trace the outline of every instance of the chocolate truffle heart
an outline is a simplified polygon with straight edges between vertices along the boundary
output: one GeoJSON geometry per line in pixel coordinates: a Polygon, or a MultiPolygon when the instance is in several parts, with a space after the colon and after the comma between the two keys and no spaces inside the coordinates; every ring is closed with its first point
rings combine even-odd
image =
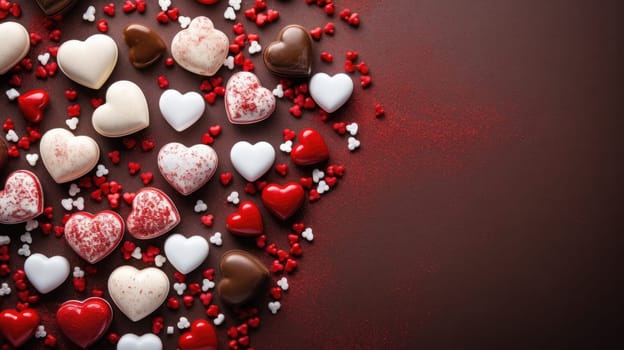
{"type": "Polygon", "coordinates": [[[74,343],[85,349],[102,337],[112,322],[113,315],[113,311],[110,305],[105,299],[97,297],[92,297],[83,301],[73,300],[66,301],[61,305],[56,314],[56,321],[63,334],[74,343]]]}
{"type": "Polygon", "coordinates": [[[25,222],[38,216],[44,211],[44,196],[41,184],[37,176],[32,172],[25,170],[17,170],[9,175],[6,180],[4,187],[0,192],[0,224],[15,224],[25,222]]]}
{"type": "Polygon", "coordinates": [[[42,137],[40,143],[40,155],[44,165],[53,179],[58,183],[64,183],[78,178],[86,174],[97,165],[99,158],[99,146],[93,139],[87,136],[76,136],[68,130],[61,128],[55,128],[47,131],[42,137]]]}
{"type": "Polygon", "coordinates": [[[136,68],[144,68],[156,62],[166,51],[166,45],[158,33],[146,26],[139,24],[129,24],[124,30],[122,34],[124,41],[129,47],[128,57],[132,65],[136,68]]]}
{"type": "Polygon", "coordinates": [[[290,25],[283,28],[278,35],[277,41],[271,43],[264,51],[263,56],[264,62],[269,71],[279,76],[292,77],[307,77],[311,75],[313,58],[312,41],[310,35],[304,27],[297,25],[290,25]]]}
{"type": "Polygon", "coordinates": [[[86,212],[78,212],[73,214],[65,224],[64,229],[64,235],[68,244],[77,254],[90,263],[94,264],[106,257],[115,249],[123,237],[124,231],[124,222],[120,215],[115,212],[109,210],[105,210],[94,214],[86,212]]]}
{"type": "Polygon", "coordinates": [[[110,275],[108,281],[108,290],[111,298],[115,304],[131,321],[135,322],[144,318],[160,307],[167,297],[170,285],[167,275],[161,270],[154,267],[150,267],[140,270],[132,266],[124,265],[115,269],[110,275]]]}
{"type": "Polygon", "coordinates": [[[184,195],[188,195],[196,191],[209,181],[217,169],[218,161],[217,154],[212,147],[202,144],[198,144],[188,147],[176,142],[165,144],[159,151],[157,161],[158,167],[165,180],[180,193],[184,195]]]}
{"type": "Polygon", "coordinates": [[[211,76],[215,74],[223,64],[228,53],[229,47],[229,41],[226,35],[222,32],[215,28],[213,23],[209,18],[202,16],[197,16],[191,22],[189,27],[177,33],[172,40],[171,47],[171,52],[174,59],[177,63],[185,69],[196,74],[207,76],[211,76]]]}
{"type": "Polygon", "coordinates": [[[174,203],[165,193],[158,189],[150,187],[145,187],[135,194],[132,204],[132,210],[126,220],[127,231],[133,236],[138,239],[149,239],[161,236],[175,227],[180,221],[180,215],[174,203]]]}
{"type": "Polygon", "coordinates": [[[237,72],[231,76],[226,85],[225,100],[225,106],[228,119],[232,124],[249,124],[259,122],[268,118],[274,112],[276,105],[275,97],[270,90],[262,86],[257,76],[250,72],[237,72]]]}
{"type": "Polygon", "coordinates": [[[48,16],[52,16],[62,12],[68,9],[78,1],[75,0],[35,0],[44,13],[48,16]]]}
{"type": "Polygon", "coordinates": [[[30,47],[30,38],[27,29],[18,22],[10,22],[0,23],[0,43],[3,43],[0,46],[0,75],[6,73],[18,63],[28,54],[30,47]]]}
{"type": "Polygon", "coordinates": [[[235,305],[241,305],[253,298],[259,291],[269,276],[269,270],[256,257],[244,251],[238,250],[230,250],[223,255],[220,262],[220,269],[222,277],[217,286],[217,290],[220,296],[225,302],[235,305]]]}

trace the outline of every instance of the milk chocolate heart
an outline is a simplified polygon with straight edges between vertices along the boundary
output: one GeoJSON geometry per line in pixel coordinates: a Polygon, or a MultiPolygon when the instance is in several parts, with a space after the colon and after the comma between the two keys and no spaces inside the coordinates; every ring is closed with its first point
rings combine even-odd
{"type": "Polygon", "coordinates": [[[77,212],[73,214],[65,224],[64,232],[64,236],[68,244],[75,252],[89,263],[94,264],[98,262],[110,254],[117,246],[123,237],[124,231],[124,222],[120,215],[113,211],[105,210],[94,214],[86,212],[77,212]]]}
{"type": "Polygon", "coordinates": [[[16,348],[21,346],[34,336],[36,330],[40,323],[40,317],[36,310],[32,309],[26,309],[18,312],[13,310],[7,309],[0,312],[0,332],[8,342],[12,344],[16,348]]]}
{"type": "Polygon", "coordinates": [[[315,130],[311,128],[303,128],[298,135],[298,143],[292,149],[290,155],[294,163],[301,166],[305,166],[312,165],[326,161],[329,157],[329,150],[322,136],[315,130]]]}
{"type": "Polygon", "coordinates": [[[238,211],[229,215],[226,221],[226,228],[233,234],[241,236],[257,236],[263,234],[264,230],[262,217],[260,211],[254,203],[250,201],[243,201],[239,206],[238,211]]]}
{"type": "Polygon", "coordinates": [[[0,193],[0,223],[5,224],[15,224],[24,222],[34,218],[41,214],[44,209],[44,196],[40,181],[34,173],[26,170],[17,170],[9,175],[6,180],[4,187],[0,193]]]}
{"type": "Polygon", "coordinates": [[[173,201],[163,192],[156,188],[146,187],[137,192],[132,202],[132,210],[126,220],[126,226],[129,233],[137,239],[148,239],[157,237],[162,235],[174,228],[180,221],[180,215],[173,201]]]}
{"type": "Polygon", "coordinates": [[[75,4],[78,0],[35,0],[44,13],[48,16],[53,16],[62,12],[68,9],[75,4]]]}
{"type": "Polygon", "coordinates": [[[263,54],[264,62],[268,70],[277,75],[281,76],[297,78],[310,76],[312,69],[313,56],[312,39],[309,33],[304,27],[297,25],[290,25],[283,28],[278,34],[277,41],[273,42],[266,47],[263,54]]]}
{"type": "Polygon", "coordinates": [[[198,319],[193,322],[189,331],[181,335],[178,341],[178,350],[218,350],[218,343],[216,333],[212,325],[206,320],[198,319]]]}
{"type": "Polygon", "coordinates": [[[140,87],[131,81],[123,80],[114,83],[107,89],[106,96],[106,103],[101,105],[93,112],[92,123],[95,130],[102,135],[108,137],[120,137],[125,136],[146,128],[149,126],[149,111],[147,101],[140,87]]]}
{"type": "Polygon", "coordinates": [[[97,143],[91,138],[87,136],[76,136],[66,129],[56,128],[47,131],[42,137],[40,143],[40,155],[44,165],[53,179],[58,183],[64,183],[79,178],[87,173],[96,166],[99,160],[99,148],[97,143]]]}
{"type": "Polygon", "coordinates": [[[237,305],[243,304],[251,300],[260,290],[269,276],[269,270],[256,257],[244,251],[238,250],[230,250],[223,255],[220,262],[220,269],[222,277],[217,286],[217,290],[222,300],[230,304],[237,305]]]}
{"type": "Polygon", "coordinates": [[[111,74],[114,69],[117,62],[118,54],[118,50],[116,42],[109,35],[99,34],[94,34],[84,41],[76,40],[70,40],[65,42],[58,48],[57,57],[58,66],[67,77],[75,82],[92,89],[99,89],[105,82],[111,74]]]}
{"type": "Polygon", "coordinates": [[[73,300],[64,302],[59,308],[56,314],[56,321],[63,334],[73,342],[84,349],[90,346],[102,337],[112,322],[113,315],[113,311],[110,305],[105,299],[97,297],[92,297],[83,301],[73,300]]]}
{"type": "Polygon", "coordinates": [[[157,268],[151,267],[139,270],[132,266],[125,265],[117,268],[110,274],[108,281],[108,290],[112,300],[122,312],[132,321],[136,322],[146,317],[158,308],[165,300],[169,291],[169,280],[166,274],[161,270],[157,268]]]}
{"type": "Polygon", "coordinates": [[[0,46],[0,75],[6,73],[24,58],[27,54],[30,48],[30,37],[28,32],[25,27],[18,23],[9,21],[9,22],[0,23],[0,43],[3,43],[0,46]]]}
{"type": "Polygon", "coordinates": [[[250,72],[238,72],[231,76],[226,85],[225,100],[226,113],[230,122],[234,124],[249,124],[258,122],[267,118],[274,112],[276,103],[275,97],[270,90],[263,87],[256,75],[250,72]]]}
{"type": "Polygon", "coordinates": [[[171,47],[171,52],[174,59],[177,63],[185,69],[196,74],[207,76],[211,76],[215,74],[223,64],[229,51],[229,41],[226,35],[214,27],[213,23],[209,18],[202,16],[198,16],[193,19],[187,29],[182,30],[176,34],[172,40],[171,47]]]}
{"type": "Polygon", "coordinates": [[[27,92],[19,96],[17,100],[18,102],[18,106],[24,117],[29,121],[33,123],[38,123],[42,120],[43,116],[43,111],[47,106],[49,102],[49,97],[48,93],[44,90],[40,89],[36,89],[27,92]]]}
{"type": "Polygon", "coordinates": [[[166,52],[166,45],[158,33],[146,26],[134,23],[125,27],[122,34],[124,40],[129,49],[128,56],[131,63],[135,68],[144,68],[149,66],[158,60],[166,52]]]}
{"type": "Polygon", "coordinates": [[[196,191],[209,181],[217,169],[218,161],[217,153],[210,146],[202,144],[194,145],[188,148],[180,143],[173,142],[165,145],[159,150],[157,161],[159,170],[167,182],[179,192],[184,195],[188,195],[196,191]]]}
{"type": "Polygon", "coordinates": [[[275,184],[269,184],[264,187],[262,191],[262,202],[269,211],[280,219],[285,220],[293,215],[302,205],[305,199],[305,193],[302,186],[298,183],[294,182],[290,182],[282,186],[275,184]]]}

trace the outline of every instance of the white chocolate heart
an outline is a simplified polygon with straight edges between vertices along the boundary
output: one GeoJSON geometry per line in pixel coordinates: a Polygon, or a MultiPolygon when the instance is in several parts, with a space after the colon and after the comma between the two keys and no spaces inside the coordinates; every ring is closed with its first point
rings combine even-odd
{"type": "Polygon", "coordinates": [[[59,47],[57,55],[57,63],[62,72],[70,79],[84,86],[94,89],[98,89],[104,84],[111,74],[114,69],[117,62],[118,54],[118,49],[114,40],[107,35],[101,34],[94,34],[84,41],[76,40],[70,40],[65,42],[59,47]]]}
{"type": "Polygon", "coordinates": [[[37,176],[32,172],[25,170],[17,170],[9,175],[6,180],[4,188],[0,192],[0,224],[15,224],[25,222],[36,217],[42,213],[44,209],[44,196],[41,184],[37,176]]]}
{"type": "Polygon", "coordinates": [[[116,350],[162,350],[163,345],[161,339],[156,335],[151,333],[147,333],[141,336],[136,335],[131,333],[127,333],[120,338],[117,344],[116,350]]]}
{"type": "Polygon", "coordinates": [[[209,244],[203,237],[196,235],[187,238],[180,234],[173,234],[164,242],[164,252],[169,262],[182,274],[187,274],[199,267],[205,260],[209,253],[209,244]]]}
{"type": "Polygon", "coordinates": [[[97,143],[91,138],[87,136],[76,136],[66,129],[56,128],[47,131],[42,137],[40,143],[40,155],[44,165],[53,179],[58,183],[64,183],[79,178],[87,173],[97,165],[100,152],[97,143]]]}
{"type": "Polygon", "coordinates": [[[120,137],[128,135],[146,128],[149,126],[149,111],[146,99],[140,87],[131,81],[123,80],[114,83],[107,89],[106,96],[106,102],[100,106],[93,112],[92,123],[95,130],[100,134],[107,137],[120,137]]]}
{"type": "Polygon", "coordinates": [[[177,63],[185,69],[196,74],[207,76],[211,76],[215,74],[223,64],[229,51],[229,41],[226,35],[222,32],[216,29],[209,18],[202,16],[198,16],[192,20],[188,28],[180,31],[174,36],[171,46],[171,52],[174,59],[177,63]]]}
{"type": "Polygon", "coordinates": [[[176,131],[180,132],[192,126],[196,121],[200,119],[205,109],[205,103],[203,98],[198,92],[188,92],[183,95],[175,89],[170,89],[163,92],[159,100],[159,108],[164,118],[176,131]]]}
{"type": "Polygon", "coordinates": [[[311,96],[319,107],[321,107],[326,112],[331,113],[337,110],[348,101],[353,91],[353,81],[346,73],[339,73],[333,76],[330,76],[324,73],[318,73],[313,75],[309,83],[309,91],[311,96]]]}
{"type": "Polygon", "coordinates": [[[28,279],[31,283],[40,293],[45,294],[59,287],[67,278],[70,272],[70,265],[67,259],[61,256],[54,256],[49,258],[42,254],[36,253],[29,256],[24,263],[24,271],[28,279]]]}
{"type": "Polygon", "coordinates": [[[68,244],[77,254],[90,263],[94,264],[106,257],[115,249],[123,237],[124,231],[124,222],[120,215],[113,211],[105,210],[94,214],[86,212],[78,212],[73,214],[65,224],[64,236],[68,244]]]}
{"type": "Polygon", "coordinates": [[[20,24],[16,22],[5,22],[0,24],[0,47],[0,75],[5,73],[15,66],[20,60],[26,56],[30,48],[30,37],[28,31],[20,24]]]}
{"type": "Polygon", "coordinates": [[[159,170],[168,183],[183,195],[187,195],[197,190],[210,180],[217,168],[218,162],[218,158],[216,153],[212,147],[202,144],[195,145],[188,148],[180,143],[170,143],[163,146],[159,151],[157,161],[159,170]]]}
{"type": "Polygon", "coordinates": [[[233,166],[247,181],[252,182],[257,180],[271,168],[275,159],[275,151],[272,145],[264,141],[259,142],[253,145],[245,141],[238,141],[232,148],[230,154],[230,158],[233,166]]]}
{"type": "Polygon", "coordinates": [[[263,87],[261,83],[255,74],[248,72],[238,72],[231,76],[226,85],[225,100],[225,106],[228,119],[232,124],[249,124],[259,122],[267,118],[274,112],[276,104],[275,97],[271,91],[263,87]]]}
{"type": "Polygon", "coordinates": [[[122,312],[132,321],[136,322],[146,317],[158,308],[166,300],[169,289],[169,280],[166,274],[158,268],[150,267],[140,270],[128,265],[117,267],[110,275],[108,281],[108,291],[113,301],[122,312]]]}

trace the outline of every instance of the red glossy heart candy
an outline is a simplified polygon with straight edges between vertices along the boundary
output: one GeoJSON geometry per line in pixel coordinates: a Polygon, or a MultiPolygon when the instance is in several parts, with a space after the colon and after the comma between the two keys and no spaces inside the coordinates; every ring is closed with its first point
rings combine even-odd
{"type": "Polygon", "coordinates": [[[233,213],[227,218],[226,227],[232,234],[243,236],[257,236],[263,234],[263,220],[260,211],[254,203],[250,201],[245,201],[240,204],[237,212],[233,213]]]}
{"type": "Polygon", "coordinates": [[[178,343],[178,348],[181,350],[217,350],[218,346],[216,332],[208,320],[198,319],[191,325],[190,331],[180,336],[178,343]]]}
{"type": "Polygon", "coordinates": [[[293,161],[296,165],[305,166],[312,165],[323,162],[329,159],[329,150],[322,136],[315,130],[311,128],[305,128],[300,131],[298,138],[298,143],[293,148],[290,154],[293,161]]]}
{"type": "Polygon", "coordinates": [[[264,187],[262,194],[262,202],[269,211],[280,219],[285,220],[292,216],[303,204],[305,197],[305,193],[302,186],[299,184],[294,182],[290,182],[282,186],[275,184],[270,184],[264,187]]]}
{"type": "Polygon", "coordinates": [[[18,106],[24,117],[29,121],[33,123],[38,123],[42,120],[43,116],[43,112],[49,103],[49,97],[48,93],[44,90],[36,89],[23,94],[18,97],[18,106]]]}
{"type": "Polygon", "coordinates": [[[37,327],[40,323],[40,318],[36,310],[30,309],[25,309],[20,312],[8,309],[0,312],[0,331],[6,340],[15,347],[19,347],[28,341],[35,333],[37,327]]]}
{"type": "Polygon", "coordinates": [[[64,302],[58,310],[56,314],[56,321],[63,334],[73,342],[83,348],[87,348],[101,338],[106,332],[112,321],[112,309],[109,303],[104,299],[97,297],[93,297],[82,301],[72,300],[64,302]]]}

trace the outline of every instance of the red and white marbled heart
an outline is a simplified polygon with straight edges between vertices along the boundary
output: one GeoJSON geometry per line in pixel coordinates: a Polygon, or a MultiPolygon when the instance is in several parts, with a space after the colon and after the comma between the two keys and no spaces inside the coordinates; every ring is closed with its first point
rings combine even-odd
{"type": "Polygon", "coordinates": [[[89,263],[93,264],[98,262],[110,254],[117,246],[123,237],[124,231],[124,222],[122,217],[114,211],[105,210],[94,214],[87,212],[77,212],[73,214],[65,224],[64,235],[67,242],[72,249],[80,256],[89,263]]]}
{"type": "Polygon", "coordinates": [[[5,224],[16,224],[24,222],[34,218],[41,214],[44,208],[44,196],[40,181],[34,173],[26,170],[17,170],[9,175],[5,182],[4,188],[0,193],[0,223],[5,224]]]}
{"type": "Polygon", "coordinates": [[[217,154],[212,147],[202,144],[194,145],[188,148],[180,143],[173,142],[165,145],[159,150],[157,161],[159,170],[167,182],[175,189],[183,195],[187,195],[193,193],[207,183],[216,171],[218,163],[218,159],[217,154]]]}
{"type": "Polygon", "coordinates": [[[137,192],[132,203],[132,210],[126,220],[126,226],[129,233],[137,239],[151,239],[163,235],[175,227],[180,221],[180,215],[174,203],[165,193],[158,189],[151,187],[146,187],[137,192]]]}
{"type": "Polygon", "coordinates": [[[259,122],[268,118],[274,112],[276,104],[275,97],[271,91],[262,86],[258,78],[255,74],[248,72],[238,72],[231,76],[226,85],[225,100],[225,106],[227,115],[230,122],[234,124],[249,124],[259,122]]]}

